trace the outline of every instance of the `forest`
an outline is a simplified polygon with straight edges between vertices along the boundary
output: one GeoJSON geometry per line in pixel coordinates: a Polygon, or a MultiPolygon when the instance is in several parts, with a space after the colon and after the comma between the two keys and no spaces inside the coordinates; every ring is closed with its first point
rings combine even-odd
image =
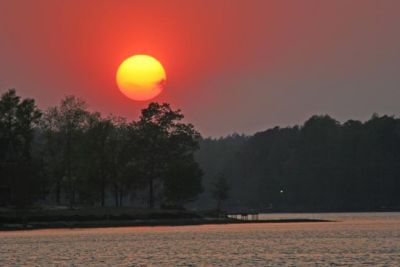
{"type": "Polygon", "coordinates": [[[312,116],[303,125],[283,128],[277,127],[248,136],[240,135],[233,135],[217,139],[203,139],[200,143],[200,149],[196,157],[205,173],[203,180],[205,192],[200,200],[203,205],[212,205],[207,189],[212,187],[213,179],[218,176],[224,176],[230,185],[229,199],[225,202],[225,207],[230,210],[251,209],[266,211],[349,211],[400,210],[400,119],[392,116],[379,116],[375,114],[366,122],[351,120],[341,123],[327,115],[312,116]]]}
{"type": "Polygon", "coordinates": [[[148,107],[142,110],[140,118],[136,121],[128,121],[124,118],[112,116],[103,117],[99,112],[90,112],[85,101],[73,96],[68,96],[61,100],[58,106],[51,107],[44,111],[39,110],[33,99],[23,99],[12,89],[1,95],[0,105],[0,204],[4,206],[25,207],[35,205],[52,205],[73,207],[78,206],[121,206],[134,204],[151,208],[157,205],[180,206],[195,199],[202,190],[201,178],[202,172],[194,158],[194,153],[198,148],[199,134],[190,123],[182,123],[183,115],[179,110],[173,110],[169,104],[150,103],[148,107]]]}
{"type": "Polygon", "coordinates": [[[35,205],[90,206],[183,207],[199,210],[221,208],[227,211],[251,210],[264,211],[338,211],[400,210],[400,119],[393,116],[375,114],[365,122],[351,120],[341,123],[327,115],[314,115],[302,125],[282,128],[277,127],[249,135],[235,134],[219,138],[203,138],[191,123],[184,123],[182,111],[172,109],[169,104],[150,103],[142,112],[137,121],[131,121],[115,116],[103,116],[97,112],[90,112],[85,101],[73,96],[67,96],[56,106],[41,111],[32,99],[23,99],[12,89],[2,94],[0,101],[0,206],[23,207],[35,205]]]}

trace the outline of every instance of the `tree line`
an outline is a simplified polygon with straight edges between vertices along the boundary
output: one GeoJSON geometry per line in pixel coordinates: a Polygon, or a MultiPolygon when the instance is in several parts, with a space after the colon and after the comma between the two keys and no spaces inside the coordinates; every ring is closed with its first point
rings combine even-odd
{"type": "Polygon", "coordinates": [[[43,111],[38,108],[33,99],[23,99],[12,89],[2,94],[0,101],[0,205],[23,207],[38,203],[46,203],[72,206],[79,205],[93,205],[104,206],[112,199],[113,205],[120,206],[135,200],[144,202],[151,208],[161,204],[169,206],[180,206],[195,199],[203,190],[201,181],[203,173],[194,159],[194,153],[198,148],[199,134],[191,124],[182,122],[184,117],[180,110],[173,110],[169,104],[150,103],[148,107],[143,109],[138,121],[128,121],[122,117],[110,116],[104,117],[98,112],[89,112],[86,102],[74,96],[66,96],[58,105],[43,111]]]}
{"type": "Polygon", "coordinates": [[[222,176],[226,178],[231,188],[230,197],[225,204],[226,209],[249,209],[287,211],[393,210],[400,209],[400,119],[392,116],[380,116],[375,114],[366,122],[351,120],[341,123],[327,115],[313,116],[300,126],[282,128],[277,127],[248,136],[237,134],[217,139],[202,139],[196,157],[205,174],[203,181],[206,190],[199,203],[204,206],[212,206],[210,190],[215,182],[215,177],[222,176]]]}
{"type": "Polygon", "coordinates": [[[283,128],[277,127],[248,136],[235,134],[220,138],[202,138],[192,125],[184,122],[181,111],[172,109],[169,104],[150,103],[136,121],[128,121],[122,117],[104,116],[97,112],[91,112],[84,101],[74,96],[65,97],[58,105],[42,111],[38,109],[33,99],[23,99],[10,89],[0,97],[0,205],[23,206],[39,203],[71,206],[80,205],[105,206],[140,205],[177,207],[188,203],[198,209],[214,208],[228,210],[254,209],[268,211],[370,210],[400,208],[400,119],[393,116],[380,116],[375,114],[365,122],[351,120],[341,123],[327,115],[312,116],[303,125],[283,128]]]}

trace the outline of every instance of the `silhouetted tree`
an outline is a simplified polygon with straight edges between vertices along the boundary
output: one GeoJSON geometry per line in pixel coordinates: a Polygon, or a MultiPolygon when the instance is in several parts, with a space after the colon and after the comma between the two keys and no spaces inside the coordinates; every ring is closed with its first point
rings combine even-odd
{"type": "Polygon", "coordinates": [[[82,167],[83,173],[82,181],[86,186],[80,186],[80,195],[81,197],[85,196],[88,201],[100,200],[100,205],[105,206],[107,187],[111,181],[113,174],[114,174],[112,168],[113,156],[115,156],[112,152],[113,146],[115,145],[112,139],[113,133],[116,130],[114,126],[112,118],[102,118],[99,113],[93,113],[88,116],[88,125],[83,137],[85,144],[82,151],[84,156],[82,162],[82,167]]]}
{"type": "Polygon", "coordinates": [[[0,180],[0,184],[4,187],[8,187],[12,203],[19,206],[23,206],[29,203],[37,197],[38,186],[38,181],[35,176],[37,166],[32,158],[32,146],[35,127],[39,121],[41,114],[33,99],[22,99],[16,93],[15,89],[10,89],[1,96],[0,103],[0,180]]]}
{"type": "Polygon", "coordinates": [[[59,106],[49,108],[46,112],[42,124],[43,130],[47,139],[47,152],[48,150],[47,164],[54,180],[56,195],[56,203],[61,204],[61,190],[64,184],[70,206],[74,205],[76,198],[77,183],[80,176],[79,167],[82,161],[82,138],[88,122],[89,114],[86,103],[82,100],[73,96],[67,96],[61,102],[59,106]]]}
{"type": "Polygon", "coordinates": [[[64,198],[71,204],[106,205],[107,196],[114,196],[115,206],[121,206],[127,197],[138,199],[144,189],[148,195],[148,206],[154,207],[156,198],[169,205],[182,205],[197,198],[204,185],[204,192],[198,199],[195,205],[203,207],[214,205],[213,198],[217,200],[219,210],[223,200],[225,209],[250,208],[280,210],[357,210],[400,209],[400,119],[392,116],[380,116],[375,114],[365,122],[351,120],[341,123],[326,115],[313,116],[300,126],[268,129],[250,136],[234,135],[216,139],[201,139],[192,125],[183,122],[183,114],[178,110],[174,110],[167,104],[152,103],[144,109],[138,121],[128,122],[124,119],[110,116],[104,118],[98,113],[89,112],[84,101],[72,96],[64,98],[59,105],[48,109],[42,117],[33,99],[21,99],[13,89],[3,93],[0,99],[0,205],[9,204],[20,206],[32,205],[38,200],[51,202],[53,195],[57,204],[61,204],[64,198]]]}
{"type": "Polygon", "coordinates": [[[169,104],[150,103],[148,107],[142,111],[139,121],[131,125],[131,131],[132,149],[137,152],[133,157],[135,167],[139,169],[142,177],[147,181],[149,193],[148,196],[148,203],[150,208],[154,208],[154,201],[155,195],[154,188],[155,184],[165,177],[170,163],[179,158],[192,155],[198,147],[198,140],[200,136],[195,130],[192,125],[181,122],[184,116],[179,110],[172,110],[169,104]]]}
{"type": "Polygon", "coordinates": [[[137,174],[131,163],[131,155],[137,152],[130,150],[129,135],[129,127],[125,119],[120,117],[114,117],[113,120],[114,129],[110,137],[109,144],[110,144],[108,154],[109,152],[110,160],[109,164],[111,175],[111,184],[114,194],[115,206],[122,206],[124,197],[132,188],[134,185],[138,184],[137,174]]]}
{"type": "Polygon", "coordinates": [[[230,189],[230,187],[227,181],[227,180],[223,174],[220,174],[215,182],[213,186],[212,192],[213,196],[217,202],[217,211],[220,212],[223,201],[227,199],[228,197],[228,193],[230,189]]]}

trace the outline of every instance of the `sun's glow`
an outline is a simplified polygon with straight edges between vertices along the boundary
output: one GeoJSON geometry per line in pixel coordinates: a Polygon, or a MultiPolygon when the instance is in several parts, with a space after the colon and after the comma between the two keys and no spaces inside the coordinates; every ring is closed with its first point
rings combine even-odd
{"type": "Polygon", "coordinates": [[[152,99],[161,93],[164,88],[166,77],[165,70],[159,61],[152,57],[147,55],[135,55],[124,60],[120,65],[117,71],[116,78],[117,84],[122,93],[123,93],[128,97],[134,100],[143,101],[152,99]]]}

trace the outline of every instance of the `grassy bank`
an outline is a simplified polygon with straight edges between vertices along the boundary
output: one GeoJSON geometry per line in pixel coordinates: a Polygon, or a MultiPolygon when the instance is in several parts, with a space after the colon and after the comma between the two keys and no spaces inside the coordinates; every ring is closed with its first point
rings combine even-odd
{"type": "Polygon", "coordinates": [[[172,226],[191,225],[214,224],[232,224],[255,223],[278,223],[301,222],[322,222],[325,220],[299,219],[269,220],[246,221],[229,218],[211,218],[201,214],[189,211],[175,210],[147,209],[119,208],[88,208],[64,209],[60,208],[56,209],[42,209],[13,210],[15,209],[0,209],[0,230],[20,230],[35,229],[58,228],[80,228],[103,227],[142,226],[172,226]]]}
{"type": "Polygon", "coordinates": [[[16,223],[39,222],[73,221],[107,221],[111,220],[115,221],[124,220],[147,220],[151,219],[155,220],[160,219],[192,219],[201,218],[202,216],[194,212],[181,210],[146,209],[122,208],[102,208],[98,207],[82,208],[83,207],[71,209],[65,208],[46,208],[24,209],[0,209],[0,223],[16,223]]]}

